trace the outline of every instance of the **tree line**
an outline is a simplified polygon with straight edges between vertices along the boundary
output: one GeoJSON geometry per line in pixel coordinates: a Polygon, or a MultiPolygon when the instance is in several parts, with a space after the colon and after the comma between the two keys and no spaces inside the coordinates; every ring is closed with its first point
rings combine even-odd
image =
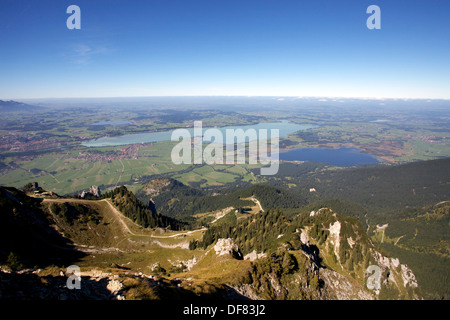
{"type": "Polygon", "coordinates": [[[173,230],[183,230],[187,228],[188,224],[177,219],[159,214],[149,205],[145,205],[130,191],[124,186],[122,186],[104,194],[103,195],[104,198],[109,198],[116,207],[126,216],[136,223],[146,228],[153,228],[157,227],[166,228],[173,230]]]}

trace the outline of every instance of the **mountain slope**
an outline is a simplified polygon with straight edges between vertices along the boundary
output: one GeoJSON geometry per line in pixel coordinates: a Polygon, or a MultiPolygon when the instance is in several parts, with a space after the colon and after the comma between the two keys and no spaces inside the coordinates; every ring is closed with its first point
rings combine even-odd
{"type": "Polygon", "coordinates": [[[67,263],[83,257],[85,255],[75,248],[71,240],[64,237],[53,228],[49,224],[48,216],[41,206],[39,200],[28,197],[22,192],[14,188],[8,188],[0,187],[0,261],[5,261],[11,253],[19,259],[19,262],[28,266],[45,266],[54,263],[67,263]]]}
{"type": "Polygon", "coordinates": [[[450,193],[450,158],[416,162],[399,165],[351,168],[336,170],[325,170],[319,167],[317,171],[305,172],[304,168],[305,164],[281,164],[280,173],[275,178],[267,177],[269,184],[287,189],[311,203],[324,200],[335,199],[356,203],[365,207],[370,215],[374,213],[403,209],[407,206],[417,206],[432,205],[441,201],[447,201],[450,193]],[[309,191],[314,188],[314,192],[309,191]]]}
{"type": "Polygon", "coordinates": [[[183,184],[175,179],[163,178],[159,178],[151,181],[136,193],[136,197],[145,203],[149,202],[153,203],[157,212],[166,215],[176,217],[188,217],[196,214],[215,211],[230,207],[236,208],[253,206],[253,202],[247,198],[254,196],[260,201],[262,208],[267,208],[292,209],[299,208],[304,202],[300,201],[296,195],[282,188],[278,188],[268,185],[255,185],[250,187],[237,189],[226,189],[210,194],[183,184]]]}
{"type": "Polygon", "coordinates": [[[121,212],[138,224],[144,227],[148,227],[152,228],[157,227],[165,228],[167,227],[173,230],[180,230],[186,227],[188,223],[184,223],[173,218],[162,215],[156,212],[153,201],[149,201],[149,206],[144,205],[132,192],[127,190],[126,186],[121,186],[104,195],[104,197],[110,197],[113,204],[117,206],[121,212]]]}
{"type": "Polygon", "coordinates": [[[42,107],[38,107],[27,104],[24,103],[11,100],[7,101],[0,100],[0,113],[5,112],[30,112],[39,110],[42,107]]]}
{"type": "Polygon", "coordinates": [[[414,271],[418,279],[427,298],[434,299],[448,299],[450,296],[450,288],[448,284],[448,280],[450,276],[450,234],[449,230],[450,220],[450,201],[445,201],[432,206],[418,207],[411,207],[395,212],[381,213],[375,217],[379,223],[377,226],[373,226],[369,231],[371,238],[376,242],[387,252],[398,257],[407,263],[414,271]]]}
{"type": "Polygon", "coordinates": [[[326,207],[317,211],[305,212],[292,218],[285,217],[280,211],[274,210],[250,216],[245,220],[209,227],[202,240],[191,243],[191,248],[201,248],[205,250],[222,239],[231,238],[244,256],[264,257],[255,261],[247,283],[254,294],[265,299],[297,299],[301,298],[316,299],[342,299],[354,298],[363,299],[379,297],[393,299],[415,299],[422,296],[412,270],[395,258],[390,258],[380,253],[371,241],[358,219],[341,216],[326,207]],[[381,288],[372,292],[365,287],[368,278],[367,269],[371,265],[379,267],[381,288]],[[348,283],[347,291],[335,284],[335,281],[348,283]],[[311,285],[316,288],[311,291],[311,285]]]}
{"type": "MultiPolygon", "coordinates": [[[[59,198],[39,200],[28,197],[19,190],[2,188],[3,221],[14,220],[15,224],[9,222],[6,226],[16,226],[14,241],[22,239],[21,246],[37,252],[45,252],[53,265],[60,266],[57,273],[66,272],[61,268],[68,263],[55,259],[61,257],[46,241],[40,242],[35,234],[42,230],[56,237],[62,244],[67,243],[70,249],[81,254],[70,262],[80,266],[90,280],[100,273],[107,284],[117,289],[112,297],[137,298],[170,298],[190,295],[198,293],[224,298],[253,299],[374,299],[379,298],[400,299],[414,299],[420,297],[420,289],[411,270],[397,259],[381,253],[371,241],[359,221],[354,218],[341,216],[332,210],[325,208],[312,212],[304,212],[288,218],[279,210],[262,210],[245,215],[232,211],[206,229],[176,231],[160,228],[150,228],[139,225],[136,216],[126,215],[123,210],[128,203],[140,204],[123,188],[101,200],[63,199],[59,198]],[[371,265],[379,266],[381,287],[376,291],[367,288],[368,273],[366,269],[371,265]],[[239,215],[239,219],[230,219],[228,215],[239,215]],[[33,222],[28,221],[39,221],[40,226],[33,222]],[[123,202],[124,208],[118,205],[123,202]]],[[[0,243],[4,262],[9,263],[6,254],[19,248],[11,240],[0,243]]],[[[36,265],[36,257],[19,252],[20,260],[30,266],[36,265]]],[[[55,282],[58,278],[44,278],[41,282],[55,282]]],[[[26,272],[13,277],[27,276],[26,272]]],[[[38,282],[33,273],[33,283],[38,282]]]]}
{"type": "Polygon", "coordinates": [[[173,217],[188,217],[198,213],[210,212],[232,206],[236,207],[252,205],[251,201],[241,200],[241,192],[233,192],[226,194],[218,194],[210,195],[200,190],[187,186],[176,180],[165,178],[152,180],[136,193],[136,197],[145,203],[151,202],[154,203],[156,211],[161,214],[173,217]]]}

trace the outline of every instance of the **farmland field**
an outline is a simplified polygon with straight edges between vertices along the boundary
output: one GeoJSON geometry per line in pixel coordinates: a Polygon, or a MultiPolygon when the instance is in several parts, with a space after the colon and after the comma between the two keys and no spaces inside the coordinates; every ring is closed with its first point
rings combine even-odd
{"type": "Polygon", "coordinates": [[[450,131],[446,126],[446,113],[441,110],[428,113],[385,109],[381,116],[380,111],[366,112],[351,108],[319,110],[312,108],[295,109],[288,107],[275,111],[265,108],[261,112],[250,109],[225,112],[212,109],[184,110],[147,109],[141,106],[129,111],[120,108],[106,107],[94,111],[86,108],[73,109],[69,108],[56,109],[31,116],[27,114],[12,114],[8,121],[0,121],[0,168],[2,176],[0,184],[21,187],[32,181],[38,182],[44,189],[61,194],[70,194],[79,192],[95,184],[106,190],[122,184],[136,190],[154,176],[170,176],[192,186],[205,187],[218,187],[241,181],[248,183],[262,182],[266,179],[249,171],[262,165],[206,165],[172,164],[171,152],[176,142],[166,141],[120,146],[98,147],[84,147],[80,143],[101,137],[168,130],[192,126],[194,120],[202,120],[205,127],[210,126],[245,125],[284,120],[299,124],[311,124],[316,127],[292,133],[280,141],[280,148],[286,150],[296,148],[328,148],[353,147],[372,155],[386,163],[399,163],[445,157],[450,155],[450,131]],[[38,128],[34,123],[41,123],[38,128]]]}

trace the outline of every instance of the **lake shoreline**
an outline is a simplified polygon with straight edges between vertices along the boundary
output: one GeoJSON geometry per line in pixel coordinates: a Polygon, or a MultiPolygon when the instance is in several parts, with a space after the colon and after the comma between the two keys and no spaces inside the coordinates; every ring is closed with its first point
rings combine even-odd
{"type": "Polygon", "coordinates": [[[332,146],[328,147],[319,147],[321,148],[307,147],[291,148],[287,150],[280,150],[279,157],[280,155],[280,161],[285,161],[294,162],[315,161],[329,164],[335,166],[343,167],[356,165],[377,164],[381,162],[377,157],[358,148],[346,146],[332,146]]]}
{"type": "MultiPolygon", "coordinates": [[[[80,144],[85,147],[111,147],[152,142],[171,141],[171,138],[173,130],[167,130],[163,131],[159,131],[143,133],[129,134],[118,136],[107,136],[87,141],[80,144]]],[[[255,125],[223,126],[225,127],[203,127],[202,130],[215,129],[220,129],[224,134],[226,129],[232,129],[236,130],[240,129],[244,130],[253,129],[257,131],[261,129],[278,129],[280,134],[280,138],[286,138],[290,135],[296,132],[316,128],[316,125],[306,124],[300,124],[292,123],[286,120],[282,120],[279,122],[261,122],[255,125]]],[[[193,137],[193,127],[179,129],[187,129],[193,137]]]]}

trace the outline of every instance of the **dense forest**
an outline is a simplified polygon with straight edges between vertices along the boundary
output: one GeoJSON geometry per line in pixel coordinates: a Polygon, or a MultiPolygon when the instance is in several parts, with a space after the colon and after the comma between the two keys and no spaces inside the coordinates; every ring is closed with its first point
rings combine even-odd
{"type": "Polygon", "coordinates": [[[450,188],[450,158],[416,162],[393,166],[372,166],[331,170],[330,166],[309,162],[298,164],[282,163],[276,177],[267,176],[268,184],[281,188],[285,188],[310,203],[321,200],[338,199],[362,205],[367,209],[368,214],[397,210],[401,210],[407,206],[415,206],[432,205],[441,201],[449,200],[450,188]],[[314,188],[316,192],[309,192],[310,188],[314,188]]]}
{"type": "Polygon", "coordinates": [[[135,194],[143,202],[153,202],[158,213],[173,217],[188,217],[198,213],[210,212],[223,209],[231,206],[235,207],[250,206],[254,203],[248,200],[242,200],[240,191],[227,194],[207,194],[202,191],[183,184],[173,179],[164,179],[169,181],[162,186],[157,185],[159,180],[153,180],[144,188],[135,194]],[[156,191],[152,195],[144,191],[149,188],[156,191]]]}
{"type": "Polygon", "coordinates": [[[269,300],[276,299],[289,300],[293,299],[306,300],[319,299],[322,294],[323,282],[319,277],[317,270],[312,262],[310,262],[306,256],[299,254],[295,255],[289,252],[286,248],[280,247],[275,251],[271,251],[263,258],[253,262],[248,276],[247,283],[251,284],[257,294],[263,298],[269,300]],[[273,283],[277,283],[275,290],[273,283]]]}
{"type": "Polygon", "coordinates": [[[287,210],[300,208],[305,203],[296,195],[283,188],[278,188],[267,185],[256,185],[249,187],[240,189],[232,188],[219,190],[213,193],[207,192],[187,186],[176,180],[164,178],[167,182],[162,185],[159,183],[162,179],[157,179],[153,180],[142,189],[135,194],[143,203],[153,202],[158,213],[173,217],[184,218],[191,216],[198,213],[211,212],[228,207],[232,207],[239,208],[247,206],[254,206],[254,202],[250,200],[243,200],[255,196],[260,202],[263,208],[287,209],[287,210]],[[152,193],[144,190],[153,190],[152,193]]]}
{"type": "Polygon", "coordinates": [[[450,221],[450,203],[449,201],[431,206],[419,207],[411,207],[396,211],[381,213],[376,216],[377,221],[382,221],[388,226],[385,231],[383,242],[379,244],[388,252],[398,257],[412,268],[424,290],[430,294],[430,298],[437,299],[448,299],[450,296],[450,289],[448,286],[448,280],[450,276],[450,272],[448,268],[450,261],[450,235],[449,231],[450,221]]]}
{"type": "Polygon", "coordinates": [[[206,248],[220,238],[233,238],[238,245],[241,251],[244,255],[254,250],[261,252],[270,249],[276,249],[279,244],[276,240],[277,236],[285,232],[289,225],[289,220],[278,210],[270,210],[259,214],[253,219],[250,218],[238,223],[231,221],[224,223],[219,223],[211,226],[205,233],[201,242],[193,241],[190,245],[191,250],[197,247],[206,248]]]}

